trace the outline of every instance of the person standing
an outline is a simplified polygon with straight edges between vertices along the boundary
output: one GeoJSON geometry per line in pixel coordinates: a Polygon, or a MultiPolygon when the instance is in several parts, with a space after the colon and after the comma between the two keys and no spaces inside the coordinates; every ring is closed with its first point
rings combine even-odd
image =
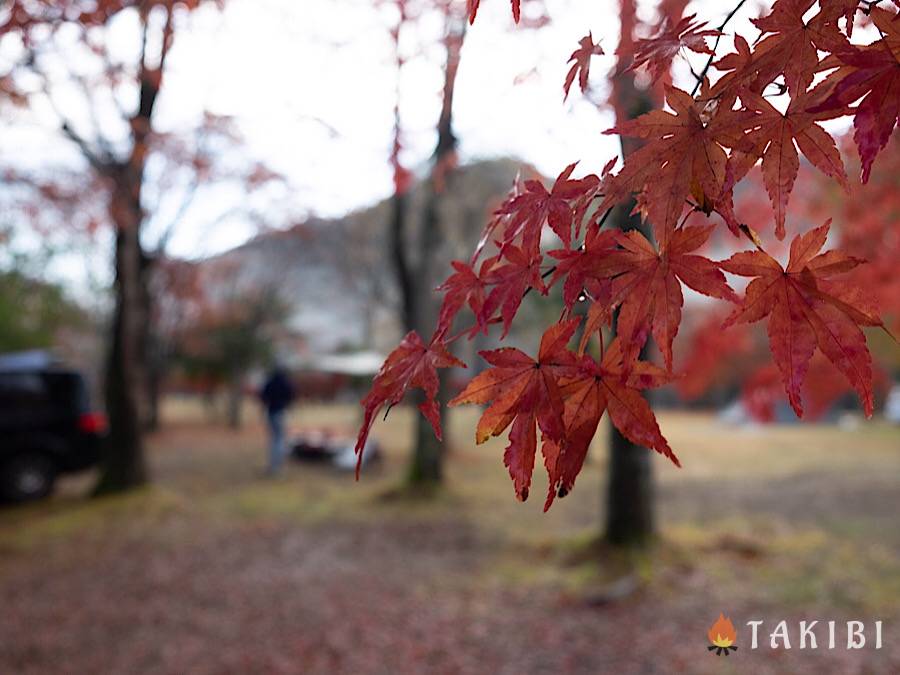
{"type": "Polygon", "coordinates": [[[294,389],[284,369],[276,365],[270,372],[260,392],[260,399],[266,410],[269,432],[269,460],[267,470],[267,476],[275,476],[280,472],[286,452],[285,445],[284,420],[285,412],[294,399],[294,389]]]}

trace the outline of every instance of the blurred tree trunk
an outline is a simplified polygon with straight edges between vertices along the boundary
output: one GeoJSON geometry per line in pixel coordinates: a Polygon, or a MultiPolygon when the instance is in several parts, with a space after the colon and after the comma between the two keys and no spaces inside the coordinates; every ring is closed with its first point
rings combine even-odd
{"type": "MultiPolygon", "coordinates": [[[[428,187],[428,193],[422,225],[421,263],[415,284],[414,303],[417,307],[415,315],[416,324],[411,324],[422,336],[429,336],[436,322],[438,305],[432,289],[438,284],[434,274],[436,266],[435,255],[440,248],[441,226],[438,210],[440,206],[441,196],[433,184],[428,187]]],[[[417,485],[442,482],[443,478],[444,442],[436,438],[429,422],[419,414],[416,418],[415,443],[408,470],[407,479],[412,484],[417,485]]],[[[438,370],[439,390],[437,398],[440,408],[441,427],[446,430],[446,404],[449,399],[449,370],[438,370]]],[[[416,406],[425,400],[423,392],[416,391],[416,406]]]]}
{"type": "MultiPolygon", "coordinates": [[[[426,191],[415,246],[408,241],[411,228],[408,192],[409,177],[399,162],[400,138],[399,106],[395,107],[394,150],[392,157],[395,173],[395,192],[392,203],[392,216],[390,230],[393,266],[400,294],[403,324],[406,330],[416,330],[427,343],[434,328],[439,303],[432,290],[438,281],[435,275],[444,238],[441,208],[443,197],[456,165],[456,138],[453,132],[452,117],[453,97],[462,44],[465,33],[465,20],[448,7],[446,18],[444,85],[441,111],[437,127],[438,138],[426,191]]],[[[443,463],[445,452],[443,442],[436,439],[429,423],[422,416],[417,416],[413,450],[407,472],[407,480],[411,485],[420,486],[439,484],[443,478],[443,463]]],[[[441,407],[442,426],[444,426],[449,377],[445,370],[439,373],[440,387],[438,401],[441,407]]],[[[404,4],[400,1],[401,19],[393,38],[398,41],[399,29],[405,20],[404,4]]],[[[398,52],[398,70],[404,63],[398,52]]],[[[419,391],[414,403],[420,403],[422,395],[419,391]]]]}
{"type": "MultiPolygon", "coordinates": [[[[140,411],[142,352],[147,321],[143,314],[142,289],[142,254],[139,237],[140,214],[139,190],[126,175],[114,193],[111,211],[117,226],[115,263],[115,307],[105,373],[105,396],[109,422],[109,433],[104,447],[100,479],[95,488],[96,495],[120,491],[141,485],[148,479],[144,459],[140,411]]],[[[128,174],[128,167],[122,167],[121,172],[128,174]]]]}
{"type": "MultiPolygon", "coordinates": [[[[610,453],[606,499],[605,539],[612,544],[622,546],[642,545],[650,541],[655,534],[655,489],[653,469],[653,453],[647,448],[633,443],[622,435],[614,426],[610,424],[609,449],[610,453]]],[[[614,215],[613,224],[623,230],[638,229],[649,238],[649,228],[641,226],[641,217],[629,215],[634,205],[632,202],[625,207],[620,207],[614,215]]],[[[646,344],[640,354],[640,358],[645,358],[648,350],[646,344]]],[[[618,321],[618,314],[616,310],[613,326],[618,321]]]]}
{"type": "MultiPolygon", "coordinates": [[[[628,440],[611,424],[609,446],[610,452],[609,471],[606,489],[606,514],[604,534],[606,540],[613,545],[628,546],[641,545],[650,541],[655,533],[655,492],[651,451],[628,440]]],[[[613,84],[613,102],[618,122],[634,118],[657,107],[653,91],[639,89],[635,84],[633,73],[625,71],[630,62],[633,27],[636,21],[635,4],[633,0],[621,0],[620,10],[622,32],[620,43],[620,63],[613,84]]],[[[640,214],[630,215],[634,206],[633,202],[617,209],[612,218],[612,225],[624,230],[638,229],[652,241],[651,228],[641,221],[640,214]]],[[[640,140],[622,137],[622,154],[626,156],[640,147],[640,140]]],[[[647,348],[646,344],[639,358],[646,358],[647,348]]],[[[612,326],[619,320],[617,311],[612,326]]]]}
{"type": "Polygon", "coordinates": [[[391,199],[391,218],[389,232],[391,243],[391,260],[399,294],[401,319],[405,331],[413,330],[418,324],[414,281],[407,254],[408,244],[408,193],[397,191],[391,199]]]}
{"type": "MultiPolygon", "coordinates": [[[[144,218],[141,197],[152,117],[158,95],[165,55],[171,36],[171,5],[167,14],[164,48],[157,69],[147,66],[142,54],[138,108],[129,121],[133,144],[127,161],[101,168],[114,182],[109,210],[111,219],[116,226],[115,283],[115,307],[111,338],[106,367],[106,402],[109,421],[109,433],[103,454],[100,478],[94,490],[97,495],[123,491],[147,482],[148,476],[144,458],[142,412],[146,391],[145,372],[148,342],[149,317],[146,313],[149,305],[147,259],[141,245],[141,228],[144,218]]],[[[148,16],[142,16],[145,34],[148,28],[148,16]]]]}
{"type": "MultiPolygon", "coordinates": [[[[419,277],[416,282],[418,311],[417,318],[423,324],[417,328],[426,341],[437,321],[438,301],[433,290],[439,281],[435,274],[439,253],[443,245],[445,224],[441,222],[441,203],[456,166],[456,153],[457,139],[453,131],[452,110],[455,85],[466,24],[464,20],[448,13],[445,41],[446,57],[441,111],[437,126],[438,138],[426,194],[426,201],[423,212],[419,272],[419,277]]],[[[445,442],[436,438],[430,424],[421,415],[416,417],[417,423],[415,445],[408,472],[408,480],[413,484],[440,483],[443,479],[443,464],[445,453],[445,442]]],[[[443,368],[439,373],[439,391],[437,399],[441,412],[441,427],[448,434],[446,407],[449,397],[449,370],[443,368]]]]}

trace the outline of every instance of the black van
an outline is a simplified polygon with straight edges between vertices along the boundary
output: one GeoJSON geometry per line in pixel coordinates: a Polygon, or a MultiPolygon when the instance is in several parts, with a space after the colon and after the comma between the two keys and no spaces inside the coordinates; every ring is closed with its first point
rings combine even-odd
{"type": "Polygon", "coordinates": [[[100,453],[100,445],[106,430],[106,416],[91,410],[88,391],[84,378],[76,371],[49,362],[37,364],[0,359],[0,499],[19,502],[43,497],[51,493],[56,477],[60,474],[82,470],[98,464],[100,453]]]}

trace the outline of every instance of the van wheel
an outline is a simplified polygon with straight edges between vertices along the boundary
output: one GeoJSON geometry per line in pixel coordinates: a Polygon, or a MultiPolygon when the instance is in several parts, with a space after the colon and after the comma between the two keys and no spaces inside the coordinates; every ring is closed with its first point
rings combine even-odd
{"type": "Polygon", "coordinates": [[[53,464],[45,457],[35,454],[19,455],[6,463],[0,469],[0,489],[6,499],[16,502],[23,502],[43,498],[51,493],[55,479],[55,472],[53,464]]]}

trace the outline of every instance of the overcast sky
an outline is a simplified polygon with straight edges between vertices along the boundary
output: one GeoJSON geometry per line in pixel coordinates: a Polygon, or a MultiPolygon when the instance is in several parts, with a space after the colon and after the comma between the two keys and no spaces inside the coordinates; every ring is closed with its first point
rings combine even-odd
{"type": "MultiPolygon", "coordinates": [[[[387,28],[393,20],[390,6],[378,10],[370,0],[230,0],[224,13],[207,12],[192,19],[190,32],[180,35],[158,121],[164,126],[177,127],[202,107],[238,118],[253,154],[291,178],[293,207],[328,217],[367,205],[391,194],[391,176],[388,164],[396,76],[387,28]]],[[[538,31],[516,29],[506,0],[484,0],[476,22],[467,34],[457,84],[454,119],[463,160],[511,155],[531,163],[546,175],[555,175],[567,164],[580,158],[583,171],[597,171],[618,152],[617,138],[600,133],[612,124],[611,114],[597,110],[575,92],[563,104],[561,86],[567,69],[566,60],[588,29],[613,53],[618,33],[617,0],[546,0],[552,24],[538,31]]],[[[434,125],[439,110],[443,54],[436,48],[407,64],[400,83],[406,164],[419,167],[434,149],[434,125]]],[[[236,221],[221,224],[212,238],[198,222],[186,222],[172,243],[175,254],[202,255],[234,246],[252,233],[249,224],[236,221]]],[[[602,92],[614,56],[595,58],[592,81],[602,92]]],[[[440,27],[424,25],[419,35],[407,34],[406,50],[432,42],[440,27]]],[[[708,11],[710,23],[718,24],[724,9],[721,2],[697,2],[695,11],[708,11]]],[[[654,3],[646,3],[645,16],[652,16],[654,3]]]]}
{"type": "MultiPolygon", "coordinates": [[[[265,0],[231,0],[223,14],[207,12],[193,20],[191,32],[180,35],[159,117],[162,126],[180,127],[199,105],[237,118],[253,153],[290,178],[296,208],[330,217],[367,205],[390,194],[392,177],[388,165],[396,77],[388,28],[393,19],[389,6],[379,11],[370,0],[265,0]]],[[[486,0],[476,23],[466,37],[456,93],[455,126],[464,159],[511,155],[533,163],[543,172],[553,173],[576,157],[602,163],[616,152],[615,140],[599,134],[609,121],[575,96],[564,106],[561,91],[566,59],[587,27],[601,27],[612,36],[616,34],[610,0],[578,0],[550,2],[554,23],[538,32],[515,30],[506,1],[486,0]]],[[[410,168],[421,165],[433,151],[435,122],[439,111],[443,56],[437,47],[409,61],[399,83],[405,147],[404,160],[410,168]]],[[[186,222],[173,242],[175,253],[194,254],[230,247],[249,234],[239,221],[223,225],[214,237],[198,243],[197,228],[186,222]]],[[[407,33],[404,47],[409,52],[437,37],[439,27],[425,24],[419,34],[407,33]]]]}
{"type": "MultiPolygon", "coordinates": [[[[160,130],[189,130],[204,109],[235,118],[246,138],[248,159],[262,160],[288,177],[290,187],[269,207],[276,212],[335,216],[373,203],[391,194],[391,175],[388,165],[396,76],[388,28],[393,21],[391,4],[362,0],[229,0],[223,13],[211,9],[193,14],[178,35],[155,119],[160,130]]],[[[561,90],[569,55],[589,29],[609,53],[592,61],[593,84],[601,96],[612,66],[618,31],[617,0],[545,0],[552,23],[538,31],[518,29],[512,22],[508,0],[482,0],[477,22],[467,32],[457,84],[453,118],[463,160],[504,156],[517,157],[551,177],[572,161],[581,160],[580,172],[599,171],[618,151],[617,138],[600,133],[612,124],[611,113],[597,110],[575,90],[564,104],[561,90]]],[[[404,36],[404,50],[415,55],[403,70],[400,86],[406,165],[420,168],[433,151],[444,55],[436,44],[441,25],[425,23],[404,36]],[[423,54],[417,53],[421,44],[433,46],[423,54]]],[[[242,218],[227,219],[210,228],[209,222],[221,200],[242,196],[213,194],[198,200],[177,230],[169,248],[172,254],[191,257],[207,255],[238,245],[252,235],[255,227],[242,218]]],[[[35,164],[65,151],[56,135],[42,141],[33,129],[0,150],[35,164]]],[[[717,0],[700,0],[687,9],[716,26],[730,7],[717,0]]],[[[72,279],[104,269],[100,251],[93,266],[74,256],[60,268],[72,279]]],[[[757,35],[747,20],[759,14],[759,2],[750,1],[733,25],[747,36],[757,35]]],[[[134,50],[132,32],[119,30],[120,51],[134,50]]],[[[653,19],[655,1],[641,6],[643,17],[653,19]]],[[[724,38],[721,50],[731,48],[731,37],[724,38]]]]}

